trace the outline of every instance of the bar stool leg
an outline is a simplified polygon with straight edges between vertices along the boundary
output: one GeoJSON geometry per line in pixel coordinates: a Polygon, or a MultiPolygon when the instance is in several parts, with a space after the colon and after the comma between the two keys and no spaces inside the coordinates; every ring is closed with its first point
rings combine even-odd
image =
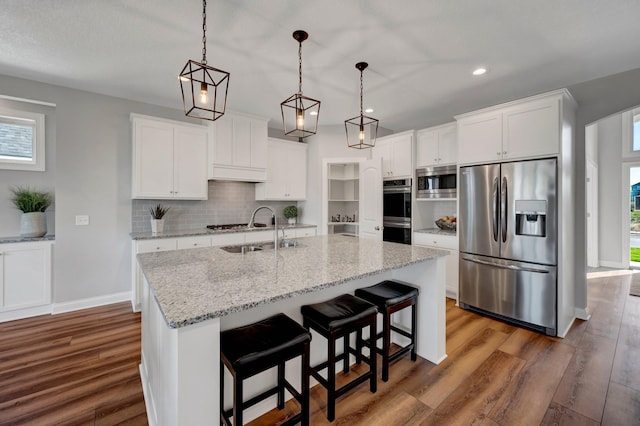
{"type": "Polygon", "coordinates": [[[362,329],[358,329],[356,332],[356,364],[361,364],[362,360],[363,339],[362,338],[362,329]]]}
{"type": "Polygon", "coordinates": [[[347,374],[350,370],[350,366],[349,361],[350,358],[349,353],[349,346],[350,334],[346,334],[343,338],[343,351],[344,355],[343,362],[343,372],[347,374]]]}
{"type": "Polygon", "coordinates": [[[417,299],[411,307],[412,315],[411,344],[412,342],[411,357],[412,362],[417,360],[416,352],[416,344],[417,338],[416,340],[417,330],[417,299]]]}
{"type": "Polygon", "coordinates": [[[302,393],[301,413],[302,415],[301,426],[309,426],[310,422],[310,377],[309,379],[310,371],[310,343],[308,342],[304,344],[304,348],[301,359],[302,366],[301,367],[302,371],[301,378],[302,393]]]}
{"type": "Polygon", "coordinates": [[[284,386],[285,375],[284,362],[278,364],[277,369],[277,384],[278,388],[277,405],[278,409],[283,410],[285,402],[284,399],[284,394],[285,384],[284,386]]]}
{"type": "Polygon", "coordinates": [[[391,315],[388,309],[383,313],[383,337],[382,360],[382,380],[387,383],[389,376],[389,367],[390,345],[390,337],[391,333],[390,329],[391,325],[391,315]]]}
{"type": "Polygon", "coordinates": [[[235,376],[234,379],[234,387],[233,418],[233,425],[237,426],[243,424],[242,416],[243,406],[243,378],[235,376]]]}
{"type": "Polygon", "coordinates": [[[223,415],[224,409],[224,394],[225,396],[224,389],[224,365],[222,361],[220,361],[220,401],[219,401],[221,424],[227,425],[227,422],[223,415]]]}
{"type": "Polygon", "coordinates": [[[335,417],[335,389],[336,385],[335,370],[335,336],[331,335],[328,339],[328,364],[327,368],[328,380],[328,387],[327,392],[328,396],[327,401],[327,418],[329,422],[334,421],[335,417]]]}
{"type": "Polygon", "coordinates": [[[371,373],[370,384],[370,392],[375,393],[377,390],[377,366],[376,343],[377,332],[376,323],[376,316],[374,315],[373,319],[370,325],[370,341],[371,345],[370,356],[370,369],[371,373]]]}

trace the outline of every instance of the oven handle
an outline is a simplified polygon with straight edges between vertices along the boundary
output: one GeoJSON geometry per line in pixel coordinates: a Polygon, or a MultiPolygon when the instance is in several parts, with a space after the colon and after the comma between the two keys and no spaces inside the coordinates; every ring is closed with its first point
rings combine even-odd
{"type": "Polygon", "coordinates": [[[410,193],[411,191],[411,187],[409,186],[399,186],[395,187],[384,187],[383,189],[383,193],[410,193]]]}
{"type": "Polygon", "coordinates": [[[384,227],[391,227],[398,228],[409,229],[411,228],[411,224],[410,223],[402,222],[394,222],[387,221],[383,222],[383,224],[384,227]]]}

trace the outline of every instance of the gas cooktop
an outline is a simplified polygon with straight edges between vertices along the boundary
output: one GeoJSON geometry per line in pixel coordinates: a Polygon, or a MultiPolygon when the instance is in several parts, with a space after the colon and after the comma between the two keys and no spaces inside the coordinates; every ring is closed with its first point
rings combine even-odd
{"type": "MultiPolygon", "coordinates": [[[[248,226],[248,224],[223,224],[221,225],[209,225],[205,226],[209,229],[214,230],[225,230],[246,229],[248,226]]],[[[260,223],[254,223],[255,228],[256,227],[266,227],[266,224],[260,223]]]]}

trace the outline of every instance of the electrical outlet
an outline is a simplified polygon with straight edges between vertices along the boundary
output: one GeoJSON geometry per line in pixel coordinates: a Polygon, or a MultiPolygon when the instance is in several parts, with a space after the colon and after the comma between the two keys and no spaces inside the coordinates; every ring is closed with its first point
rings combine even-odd
{"type": "Polygon", "coordinates": [[[75,224],[79,226],[84,226],[89,225],[89,216],[87,215],[76,215],[75,220],[75,224]]]}

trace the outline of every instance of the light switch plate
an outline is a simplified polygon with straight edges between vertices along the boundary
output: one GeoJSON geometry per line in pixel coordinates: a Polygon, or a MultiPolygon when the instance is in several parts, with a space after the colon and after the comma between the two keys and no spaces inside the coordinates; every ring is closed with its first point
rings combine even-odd
{"type": "Polygon", "coordinates": [[[87,215],[76,215],[75,220],[75,224],[81,226],[89,225],[89,216],[87,215]]]}

